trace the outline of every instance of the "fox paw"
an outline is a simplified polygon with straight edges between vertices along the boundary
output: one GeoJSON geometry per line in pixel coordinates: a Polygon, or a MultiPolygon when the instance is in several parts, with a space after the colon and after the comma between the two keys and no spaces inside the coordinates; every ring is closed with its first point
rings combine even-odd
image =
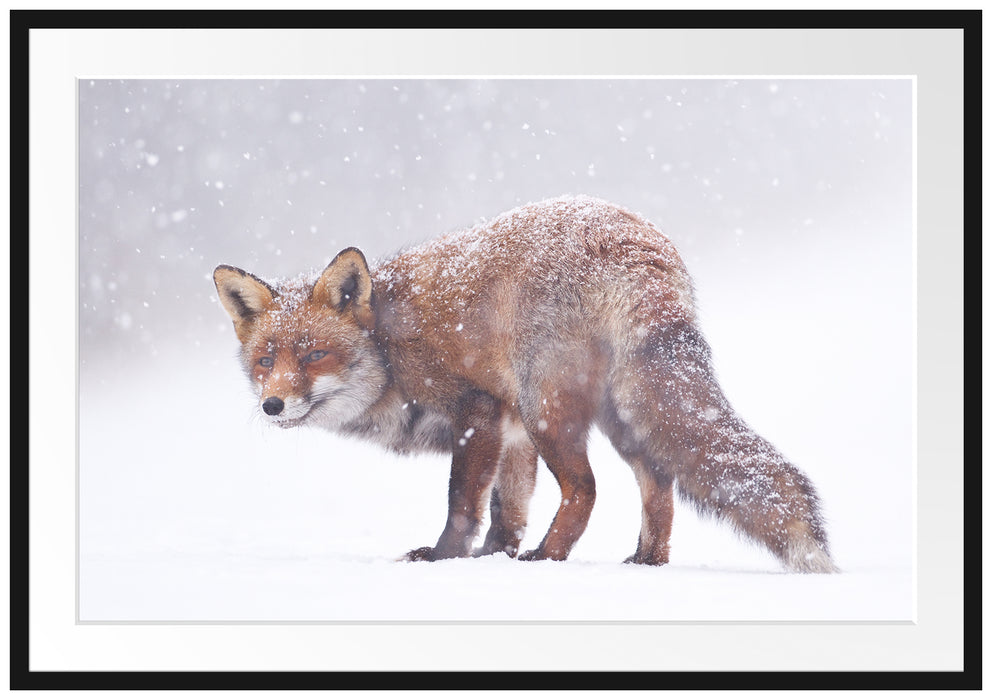
{"type": "Polygon", "coordinates": [[[511,544],[500,545],[487,542],[481,547],[474,550],[471,556],[476,557],[488,556],[501,553],[506,555],[512,559],[516,557],[518,550],[517,545],[511,544]]]}
{"type": "Polygon", "coordinates": [[[412,550],[398,560],[410,562],[417,561],[436,561],[435,551],[433,547],[425,546],[412,550]]]}
{"type": "Polygon", "coordinates": [[[502,554],[512,559],[516,558],[516,549],[497,550],[491,551],[481,549],[477,549],[472,552],[471,557],[478,558],[498,555],[502,554]]]}
{"type": "Polygon", "coordinates": [[[637,553],[636,553],[626,558],[623,562],[625,564],[636,564],[658,566],[664,565],[668,563],[667,557],[654,557],[637,553]]]}
{"type": "Polygon", "coordinates": [[[555,557],[546,552],[539,549],[534,549],[521,553],[517,558],[523,561],[535,561],[552,559],[555,560],[561,560],[565,557],[555,557]]]}

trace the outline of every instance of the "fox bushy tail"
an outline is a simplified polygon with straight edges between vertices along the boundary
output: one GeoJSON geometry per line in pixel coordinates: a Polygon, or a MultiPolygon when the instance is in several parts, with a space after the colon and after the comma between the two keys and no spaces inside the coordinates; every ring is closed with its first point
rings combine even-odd
{"type": "Polygon", "coordinates": [[[656,328],[644,341],[627,353],[627,362],[614,373],[606,431],[619,451],[633,464],[644,465],[659,483],[674,487],[676,492],[703,514],[712,515],[733,527],[738,533],[767,547],[791,572],[826,573],[838,571],[830,556],[818,497],[808,477],[785,459],[771,444],[748,427],[734,412],[715,379],[709,346],[694,325],[680,322],[656,328]]]}
{"type": "Polygon", "coordinates": [[[791,571],[809,573],[825,573],[837,571],[829,555],[826,532],[820,510],[819,500],[809,479],[766,441],[737,419],[714,427],[719,434],[690,460],[676,468],[675,488],[681,497],[693,504],[701,514],[710,514],[728,523],[738,532],[763,544],[791,571]]]}

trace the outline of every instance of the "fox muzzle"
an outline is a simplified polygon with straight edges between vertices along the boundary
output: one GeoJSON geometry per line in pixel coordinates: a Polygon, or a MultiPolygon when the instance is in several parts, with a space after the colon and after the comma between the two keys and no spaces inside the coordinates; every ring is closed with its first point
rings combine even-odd
{"type": "Polygon", "coordinates": [[[264,413],[270,416],[275,416],[280,414],[283,410],[285,405],[282,399],[278,397],[268,397],[262,404],[262,409],[264,413]]]}

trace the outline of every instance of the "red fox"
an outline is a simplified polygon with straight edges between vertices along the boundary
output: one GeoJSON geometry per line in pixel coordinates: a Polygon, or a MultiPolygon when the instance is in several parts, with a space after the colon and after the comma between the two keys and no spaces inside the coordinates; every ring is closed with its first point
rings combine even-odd
{"type": "Polygon", "coordinates": [[[591,427],[598,426],[634,472],[642,498],[642,521],[636,549],[626,562],[655,565],[668,563],[675,493],[769,549],[790,572],[834,572],[818,498],[809,479],[737,417],[715,378],[709,347],[698,329],[691,280],[672,242],[644,218],[597,198],[569,196],[516,208],[472,229],[449,234],[370,267],[358,248],[344,249],[319,275],[272,285],[238,268],[221,264],[213,274],[220,302],[232,318],[245,369],[258,394],[260,411],[271,424],[285,428],[308,425],[371,439],[397,452],[433,451],[452,455],[446,524],[435,545],[412,550],[403,559],[415,561],[469,556],[488,505],[492,523],[476,556],[503,552],[515,558],[525,529],[539,455],[555,476],[561,491],[560,507],[538,548],[518,555],[523,560],[564,560],[587,525],[597,492],[585,445],[591,427]]]}

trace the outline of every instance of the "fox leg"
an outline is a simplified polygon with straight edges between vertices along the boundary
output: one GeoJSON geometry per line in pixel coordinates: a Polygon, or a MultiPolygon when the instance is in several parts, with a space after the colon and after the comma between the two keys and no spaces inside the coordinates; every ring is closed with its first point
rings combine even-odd
{"type": "Polygon", "coordinates": [[[526,527],[529,504],[535,487],[537,463],[537,450],[531,441],[517,416],[504,415],[502,426],[503,443],[499,466],[491,497],[491,523],[482,546],[475,553],[476,557],[501,552],[508,554],[511,558],[516,556],[526,527]]]}
{"type": "Polygon", "coordinates": [[[606,401],[597,422],[617,451],[632,468],[640,491],[642,503],[641,524],[636,552],[626,559],[625,563],[657,565],[667,564],[669,560],[671,531],[674,513],[674,480],[670,464],[658,461],[644,443],[638,442],[633,425],[620,418],[614,405],[606,401]]]}
{"type": "Polygon", "coordinates": [[[479,392],[472,392],[462,400],[458,414],[453,421],[452,467],[449,481],[448,512],[446,524],[435,546],[411,550],[403,559],[410,561],[427,561],[466,556],[470,555],[472,543],[478,533],[480,524],[497,471],[502,443],[498,403],[492,396],[479,392]]]}
{"type": "Polygon", "coordinates": [[[521,560],[565,560],[574,544],[586,528],[595,500],[595,480],[587,457],[586,442],[591,421],[583,408],[589,405],[587,401],[565,395],[563,391],[550,410],[533,412],[531,421],[525,418],[525,424],[539,453],[555,477],[561,490],[561,504],[547,533],[537,548],[519,555],[521,560]]]}
{"type": "Polygon", "coordinates": [[[651,472],[651,468],[641,463],[632,464],[641,493],[642,503],[642,521],[636,552],[626,559],[624,563],[633,563],[655,565],[667,564],[669,560],[671,534],[674,511],[674,480],[670,477],[651,472]]]}

